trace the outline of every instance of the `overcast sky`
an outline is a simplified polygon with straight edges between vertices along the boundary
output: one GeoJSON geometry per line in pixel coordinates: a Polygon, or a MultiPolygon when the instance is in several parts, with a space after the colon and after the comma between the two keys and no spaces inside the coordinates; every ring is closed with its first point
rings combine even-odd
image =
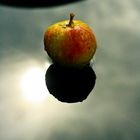
{"type": "Polygon", "coordinates": [[[56,7],[40,9],[24,9],[0,6],[0,140],[82,140],[139,140],[140,138],[140,84],[140,33],[140,0],[117,0],[119,1],[111,0],[87,0],[87,1],[56,7]],[[93,30],[97,38],[98,46],[94,61],[93,68],[97,75],[97,79],[95,87],[87,99],[80,103],[69,104],[60,102],[48,93],[47,88],[45,91],[48,96],[43,101],[38,103],[28,101],[22,97],[23,93],[20,83],[22,76],[29,68],[38,67],[42,69],[45,74],[49,64],[47,55],[43,49],[43,35],[46,28],[53,23],[69,18],[69,12],[73,12],[76,14],[75,19],[80,19],[87,23],[93,30]]]}

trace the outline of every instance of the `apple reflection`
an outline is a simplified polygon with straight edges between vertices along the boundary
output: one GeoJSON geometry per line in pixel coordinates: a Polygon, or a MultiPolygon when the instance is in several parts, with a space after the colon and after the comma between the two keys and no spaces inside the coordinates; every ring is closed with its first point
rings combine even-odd
{"type": "Polygon", "coordinates": [[[45,75],[45,79],[46,85],[50,93],[51,94],[60,101],[63,102],[72,103],[81,102],[86,99],[92,90],[94,88],[96,79],[96,75],[94,71],[90,65],[88,65],[81,69],[67,68],[62,67],[56,64],[52,64],[47,70],[45,75]]]}

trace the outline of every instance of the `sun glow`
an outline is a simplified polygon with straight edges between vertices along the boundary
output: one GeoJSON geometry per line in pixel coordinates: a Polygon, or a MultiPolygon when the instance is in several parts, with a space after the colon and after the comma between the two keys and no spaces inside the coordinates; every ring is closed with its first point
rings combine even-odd
{"type": "Polygon", "coordinates": [[[29,69],[23,74],[23,75],[21,79],[21,86],[23,93],[24,98],[29,101],[34,102],[39,102],[44,100],[47,95],[47,89],[45,83],[45,75],[43,70],[38,67],[34,67],[29,69]]]}

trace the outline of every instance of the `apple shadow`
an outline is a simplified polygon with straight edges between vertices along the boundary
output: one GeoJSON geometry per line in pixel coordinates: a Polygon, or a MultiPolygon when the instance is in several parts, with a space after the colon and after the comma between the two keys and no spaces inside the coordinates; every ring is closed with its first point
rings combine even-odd
{"type": "Polygon", "coordinates": [[[50,93],[51,94],[60,101],[63,102],[72,103],[81,102],[86,99],[91,92],[95,85],[96,77],[96,75],[94,71],[91,66],[88,65],[81,69],[68,68],[64,68],[56,64],[52,64],[47,70],[45,75],[45,79],[46,85],[50,93]]]}

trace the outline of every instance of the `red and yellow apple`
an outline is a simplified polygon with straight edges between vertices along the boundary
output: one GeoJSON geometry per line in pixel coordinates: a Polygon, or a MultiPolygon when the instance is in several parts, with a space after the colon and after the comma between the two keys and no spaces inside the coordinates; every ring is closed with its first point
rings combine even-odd
{"type": "Polygon", "coordinates": [[[70,20],[66,20],[56,23],[52,25],[48,28],[47,29],[44,34],[44,48],[47,53],[53,61],[63,66],[70,67],[83,67],[87,64],[89,63],[96,51],[97,45],[95,36],[93,32],[89,26],[85,23],[79,20],[73,20],[74,15],[72,12],[70,15],[70,20]]]}

